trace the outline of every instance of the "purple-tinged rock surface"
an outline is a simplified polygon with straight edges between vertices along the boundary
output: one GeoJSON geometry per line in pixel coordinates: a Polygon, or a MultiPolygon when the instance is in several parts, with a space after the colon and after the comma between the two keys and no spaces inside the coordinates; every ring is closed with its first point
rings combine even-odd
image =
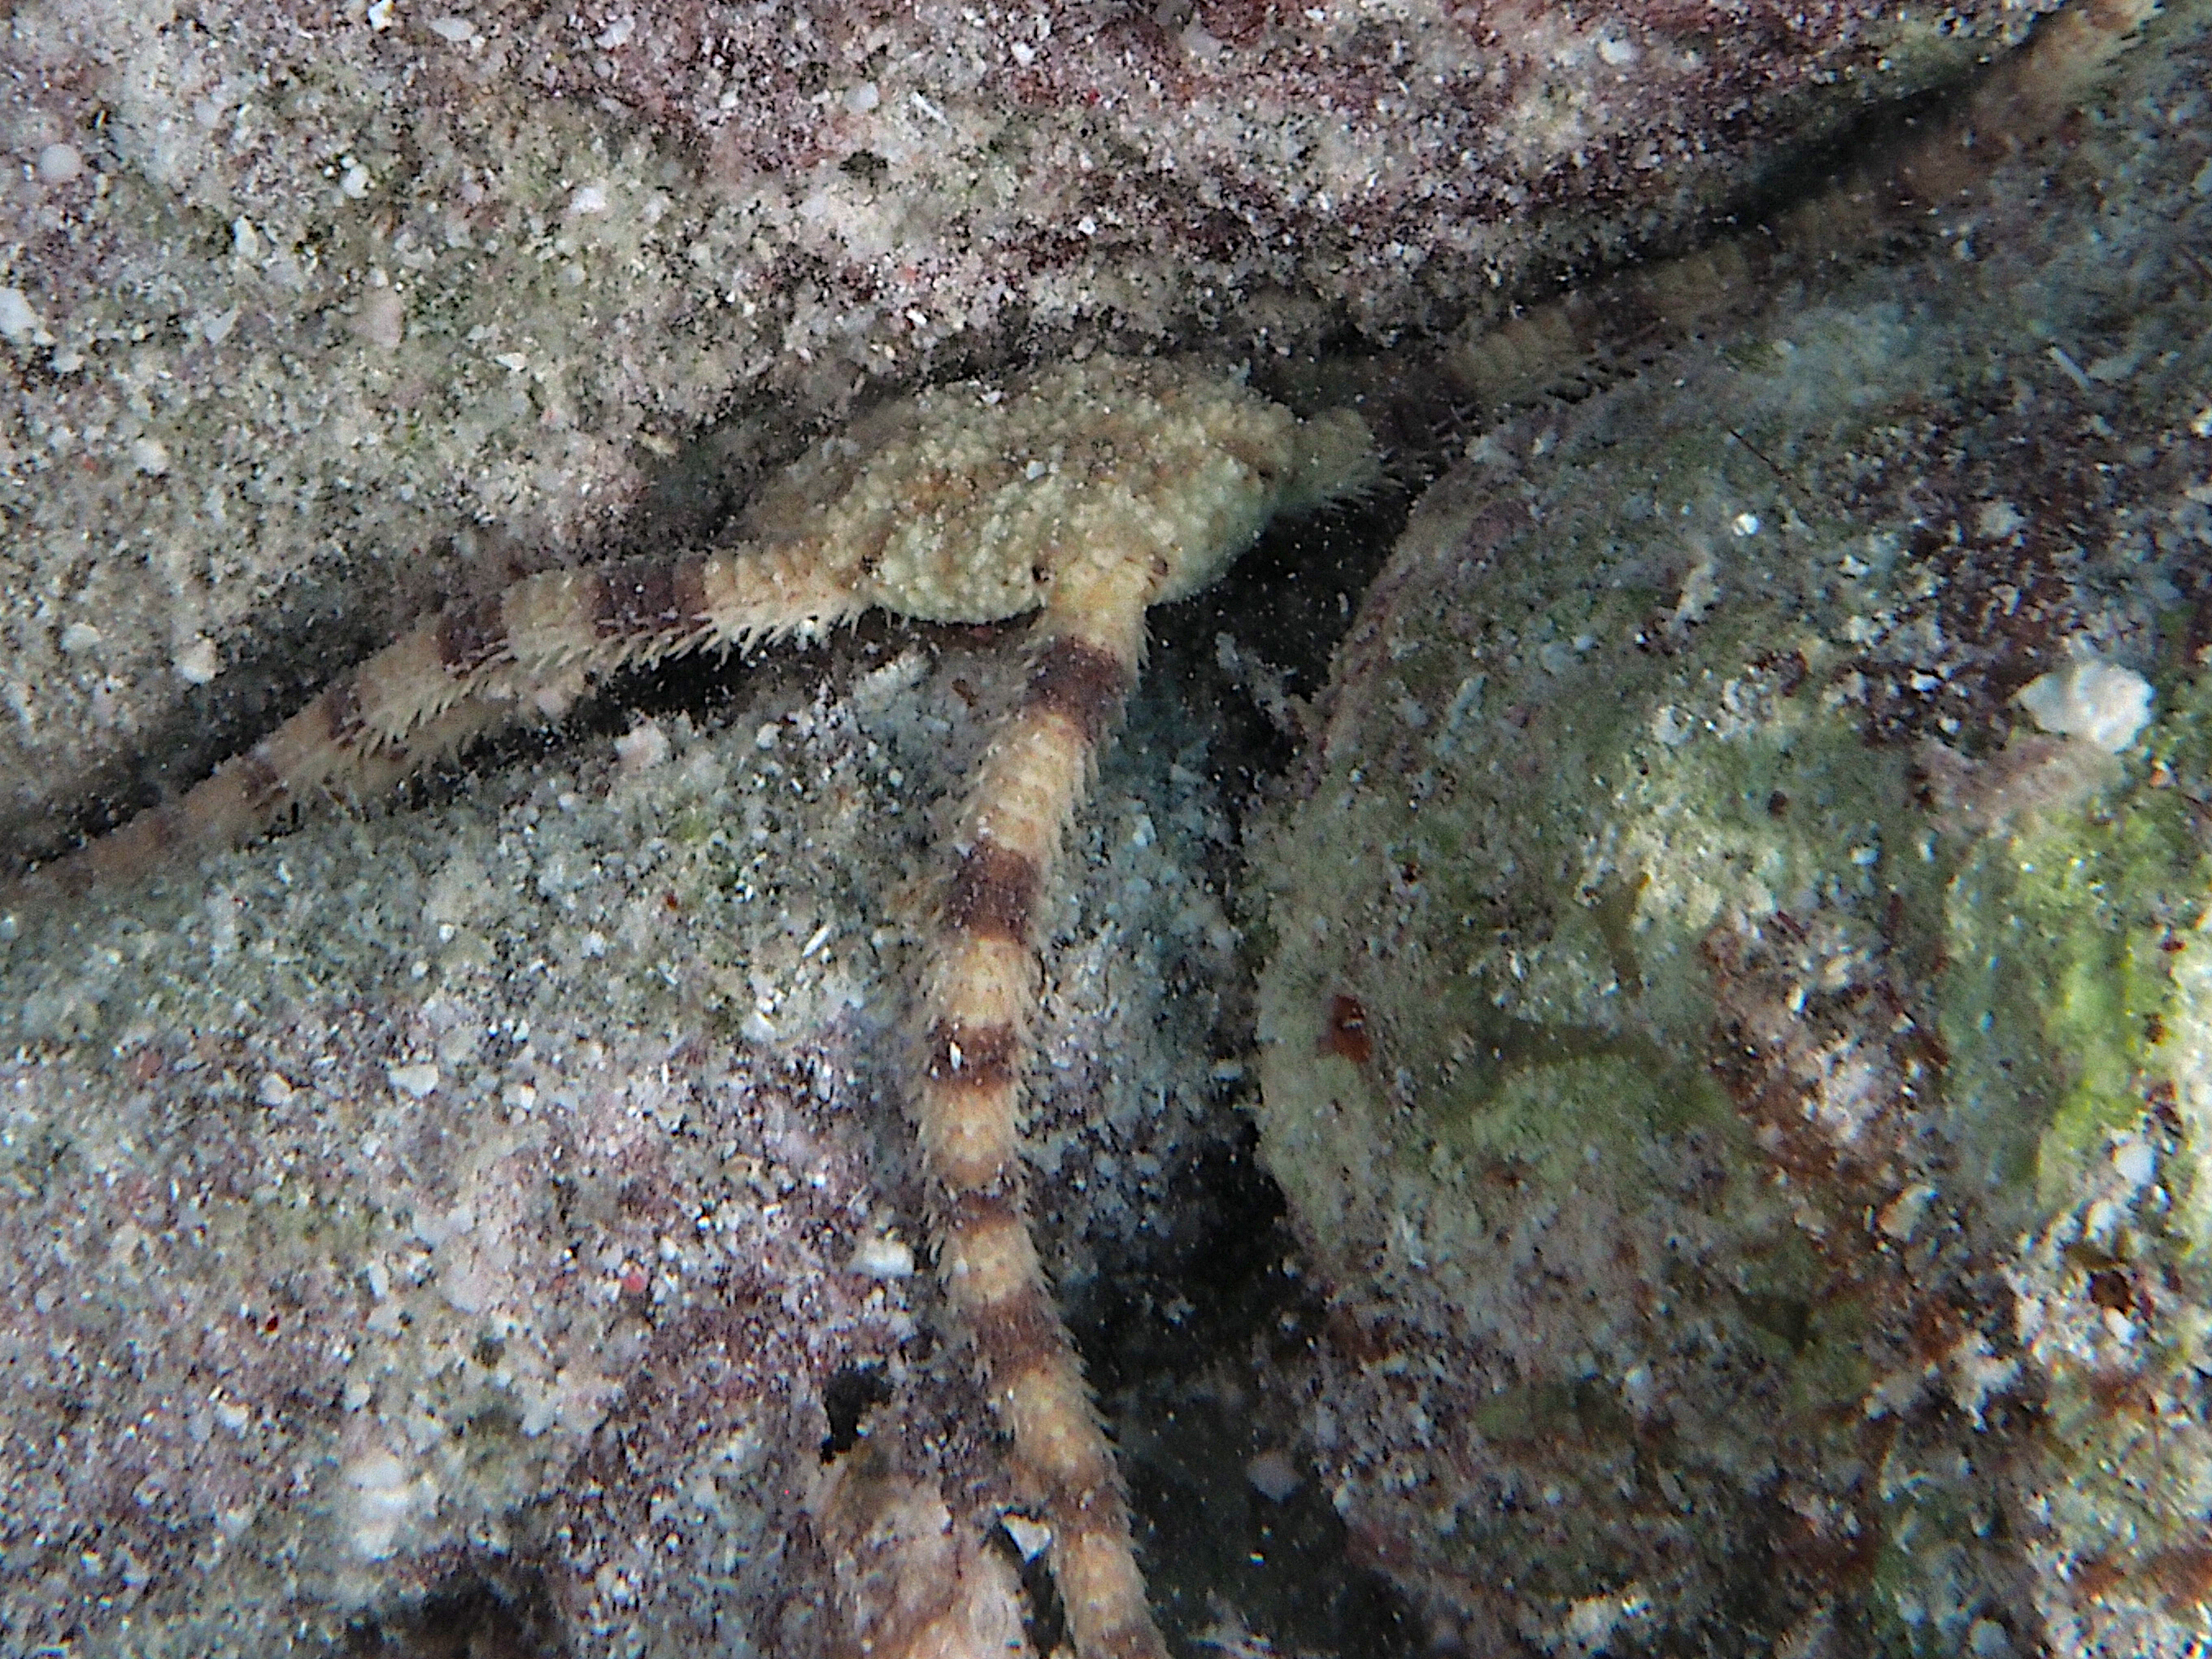
{"type": "Polygon", "coordinates": [[[1489,311],[1556,269],[1587,269],[1680,234],[1762,177],[1788,149],[1978,61],[2018,38],[2035,9],[1977,3],[1924,14],[1874,3],[1543,8],[1431,4],[790,8],[690,3],[555,7],[367,0],[331,7],[26,1],[6,16],[0,137],[15,163],[0,183],[0,840],[18,857],[60,845],[92,801],[132,802],[214,760],[435,601],[477,595],[540,566],[703,537],[760,470],[885,391],[1095,344],[1299,354],[1347,332],[1371,342],[1489,311]]]}

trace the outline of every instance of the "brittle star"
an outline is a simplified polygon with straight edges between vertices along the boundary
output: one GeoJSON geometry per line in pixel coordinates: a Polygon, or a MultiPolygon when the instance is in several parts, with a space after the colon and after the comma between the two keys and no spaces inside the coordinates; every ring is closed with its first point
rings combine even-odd
{"type": "Polygon", "coordinates": [[[1051,1567],[1081,1659],[1163,1655],[1134,1555],[1129,1513],[1114,1458],[1029,1231],[1021,1141],[1023,1091],[1041,972],[1036,933],[1060,848],[1142,665],[1148,607],[1204,588],[1255,541],[1271,517],[1356,495],[1376,479],[1372,440],[1358,416],[1339,410],[1305,421],[1215,371],[1097,356],[997,388],[963,382],[896,404],[812,452],[748,511],[743,545],[726,551],[542,574],[484,601],[451,607],[326,687],[313,704],[181,798],[36,871],[0,897],[0,919],[244,840],[319,788],[380,789],[551,696],[563,700],[590,678],[690,652],[814,635],[877,607],[918,620],[985,623],[1033,613],[1025,693],[988,749],[955,825],[916,992],[920,1042],[907,1092],[927,1181],[946,1300],[971,1339],[1020,1490],[1049,1528],[1051,1567]]]}

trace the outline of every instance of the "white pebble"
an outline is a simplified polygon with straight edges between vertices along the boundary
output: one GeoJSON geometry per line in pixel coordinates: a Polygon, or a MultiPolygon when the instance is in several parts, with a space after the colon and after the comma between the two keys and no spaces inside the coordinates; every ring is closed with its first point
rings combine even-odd
{"type": "Polygon", "coordinates": [[[1662,705],[1650,717],[1650,728],[1654,738],[1663,745],[1673,747],[1686,742],[1695,732],[1694,725],[1686,720],[1673,705],[1662,705]]]}
{"type": "Polygon", "coordinates": [[[863,1276],[882,1279],[896,1279],[912,1276],[915,1265],[913,1249],[896,1236],[883,1235],[864,1239],[855,1249],[851,1264],[851,1271],[863,1276]]]}
{"type": "Polygon", "coordinates": [[[2066,667],[2039,677],[2018,693],[2016,699],[2042,730],[2051,734],[2076,737],[2114,754],[2127,747],[2152,718],[2153,687],[2139,674],[2094,656],[2083,656],[2066,667]]]}
{"type": "Polygon", "coordinates": [[[2000,540],[2008,537],[2025,526],[2027,521],[2011,501],[1998,501],[1983,503],[1977,512],[1975,525],[1977,534],[1987,539],[2000,540]]]}
{"type": "Polygon", "coordinates": [[[636,775],[665,763],[672,750],[668,735],[656,722],[646,720],[614,739],[614,745],[620,765],[626,773],[636,775]]]}
{"type": "Polygon", "coordinates": [[[141,472],[151,477],[161,477],[167,471],[171,459],[165,445],[153,438],[142,436],[131,443],[130,454],[133,465],[141,472]]]}
{"type": "Polygon", "coordinates": [[[411,1515],[416,1494],[406,1468],[391,1452],[380,1449],[354,1460],[341,1470],[341,1486],[348,1490],[351,1540],[355,1551],[364,1559],[373,1560],[386,1559],[394,1552],[399,1533],[411,1515]]]}
{"type": "Polygon", "coordinates": [[[21,343],[35,337],[42,328],[41,320],[21,290],[13,288],[0,288],[0,336],[15,343],[21,343]]]}
{"type": "Polygon", "coordinates": [[[69,182],[78,177],[83,170],[82,157],[73,145],[58,142],[43,146],[37,158],[37,171],[41,182],[52,186],[69,182]]]}
{"type": "Polygon", "coordinates": [[[417,1100],[425,1098],[437,1089],[441,1080],[439,1068],[434,1063],[422,1062],[410,1065],[387,1066],[387,1078],[394,1090],[417,1100]]]}
{"type": "Polygon", "coordinates": [[[396,350],[404,337],[405,304],[398,291],[389,287],[371,288],[364,296],[353,325],[359,337],[385,350],[396,350]]]}
{"type": "Polygon", "coordinates": [[[92,649],[101,642],[102,634],[94,625],[78,620],[67,625],[60,635],[59,646],[64,653],[74,654],[92,649]]]}
{"type": "Polygon", "coordinates": [[[2154,1148],[2143,1139],[2132,1137],[2114,1148],[2112,1160],[2117,1173],[2132,1188],[2140,1188],[2149,1181],[2155,1172],[2157,1159],[2154,1148]]]}
{"type": "Polygon", "coordinates": [[[572,216],[587,216],[603,214],[608,210],[609,198],[606,191],[599,185],[581,186],[574,191],[568,206],[568,212],[572,216]]]}
{"type": "Polygon", "coordinates": [[[189,684],[200,685],[210,683],[219,673],[221,665],[219,655],[214,643],[204,636],[196,636],[178,652],[173,660],[174,672],[189,684]]]}

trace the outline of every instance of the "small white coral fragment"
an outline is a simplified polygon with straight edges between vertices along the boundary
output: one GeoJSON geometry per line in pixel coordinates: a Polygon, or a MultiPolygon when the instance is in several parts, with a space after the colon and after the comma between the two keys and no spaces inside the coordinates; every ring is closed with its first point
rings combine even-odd
{"type": "Polygon", "coordinates": [[[894,1235],[874,1235],[861,1240],[854,1251],[851,1264],[852,1272],[864,1276],[885,1279],[902,1279],[911,1276],[915,1269],[915,1256],[911,1247],[894,1235]]]}
{"type": "Polygon", "coordinates": [[[216,647],[203,635],[189,641],[176,653],[173,665],[177,675],[189,684],[204,685],[216,678],[222,666],[216,647]]]}
{"type": "Polygon", "coordinates": [[[2117,753],[2128,746],[2152,717],[2153,688],[2140,674],[2094,656],[2084,656],[2064,668],[2041,676],[2018,692],[2016,699],[2044,732],[2079,738],[2108,752],[2117,753]]]}
{"type": "Polygon", "coordinates": [[[36,338],[42,330],[42,321],[21,290],[15,288],[0,288],[0,336],[12,343],[20,344],[36,338]]]}
{"type": "Polygon", "coordinates": [[[396,1091],[417,1100],[425,1098],[438,1088],[440,1081],[439,1068],[434,1064],[425,1062],[386,1067],[388,1080],[396,1091]]]}

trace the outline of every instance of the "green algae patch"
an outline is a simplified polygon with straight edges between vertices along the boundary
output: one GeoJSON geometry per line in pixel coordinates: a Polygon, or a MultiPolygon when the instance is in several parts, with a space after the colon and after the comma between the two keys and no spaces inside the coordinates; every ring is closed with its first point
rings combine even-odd
{"type": "Polygon", "coordinates": [[[1679,1133],[1698,1124],[1721,1129],[1730,1121],[1727,1101],[1709,1079],[1663,1064],[1656,1054],[1623,1053],[1584,1058],[1571,1054],[1576,1035],[1544,1032],[1534,1039],[1540,1048],[1557,1039],[1565,1053],[1499,1056],[1497,1079],[1473,1079],[1465,1110],[1458,1099],[1435,1113],[1441,1143],[1469,1165],[1510,1165],[1550,1184],[1565,1184],[1613,1151],[1613,1168],[1620,1168],[1620,1154],[1650,1138],[1679,1133]]]}
{"type": "MultiPolygon", "coordinates": [[[[1283,1103],[1310,1097],[1324,1116],[1348,1111],[1347,1097],[1395,1127],[1383,1144],[1416,1170],[1445,1157],[1474,1170],[1511,1165],[1516,1180],[1563,1188],[1612,1185],[1636,1203],[1644,1148],[1691,1134],[1736,1165],[1741,1200],[1759,1210],[1768,1173],[1710,1059],[1723,1009],[1709,947],[1716,928],[1815,929],[1791,948],[1816,956],[1827,993],[1844,993],[1894,948],[1884,930],[1921,940],[1920,957],[1940,956],[1947,865],[1914,791],[1911,757],[1869,749],[1846,714],[1824,707],[1803,672],[1713,673],[1754,637],[1791,640],[1772,615],[1754,614],[1713,634],[1714,655],[1664,662],[1632,650],[1595,654],[1547,706],[1531,708],[1510,744],[1519,775],[1501,791],[1463,730],[1437,741],[1443,763],[1424,769],[1425,799],[1361,785],[1357,769],[1278,833],[1263,863],[1279,896],[1268,918],[1278,947],[1261,988],[1269,1131],[1303,1114],[1283,1103]],[[1346,1065],[1326,1027],[1337,998],[1355,1001],[1376,1052],[1365,1064],[1346,1065]]],[[[1306,1186],[1301,1158],[1275,1160],[1281,1180],[1306,1186]]],[[[1355,1248],[1316,1228],[1325,1254],[1355,1248]]]]}
{"type": "Polygon", "coordinates": [[[2173,942],[2196,920],[2211,872],[2178,792],[2134,787],[2102,803],[2038,810],[2016,830],[1984,838],[1970,851],[1948,890],[1948,966],[1938,980],[1943,1038],[1952,1058],[1945,1088],[1954,1113],[1980,1127],[1976,1140],[1990,1180],[2029,1182],[2043,1209],[2063,1207],[2112,1137],[2141,1118],[2172,1010],[2173,942]]]}

